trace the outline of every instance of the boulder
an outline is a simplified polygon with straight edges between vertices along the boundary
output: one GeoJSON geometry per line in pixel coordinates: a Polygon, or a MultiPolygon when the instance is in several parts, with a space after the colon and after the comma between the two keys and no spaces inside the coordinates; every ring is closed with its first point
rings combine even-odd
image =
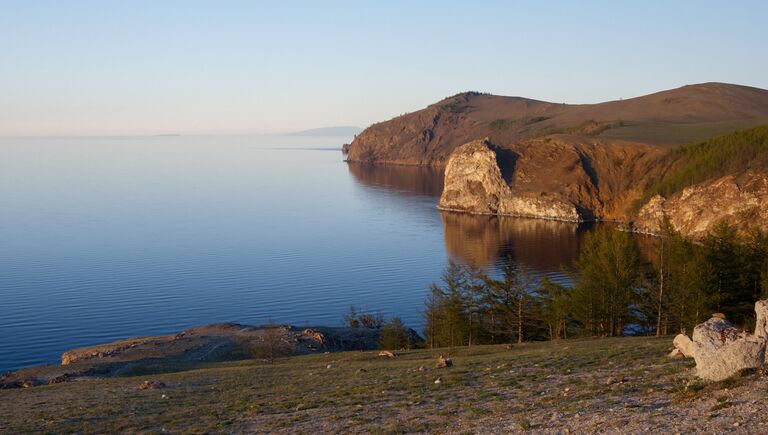
{"type": "MultiPolygon", "coordinates": [[[[673,341],[674,346],[676,351],[683,357],[693,358],[694,348],[694,343],[687,335],[683,334],[678,334],[673,341]]],[[[674,357],[671,353],[669,357],[674,357]]]]}
{"type": "Polygon", "coordinates": [[[763,340],[768,340],[768,300],[759,300],[755,305],[756,319],[755,332],[755,336],[763,340]]]}
{"type": "Polygon", "coordinates": [[[680,349],[675,348],[668,354],[668,357],[672,359],[683,359],[687,357],[679,350],[680,349]]]}
{"type": "Polygon", "coordinates": [[[705,380],[718,381],[726,379],[744,369],[753,368],[757,367],[763,364],[765,351],[765,342],[757,340],[753,337],[740,340],[734,341],[717,349],[710,353],[702,352],[697,352],[695,358],[697,366],[696,371],[697,375],[705,380]]]}
{"type": "Polygon", "coordinates": [[[768,337],[768,327],[766,323],[768,316],[768,301],[758,301],[755,306],[757,323],[755,334],[750,334],[743,330],[736,328],[720,313],[715,313],[712,318],[694,328],[692,340],[682,334],[675,337],[674,342],[675,350],[669,357],[677,357],[681,354],[687,357],[693,357],[696,362],[696,375],[706,380],[715,381],[724,380],[744,369],[755,368],[763,365],[765,361],[766,342],[768,337]]]}

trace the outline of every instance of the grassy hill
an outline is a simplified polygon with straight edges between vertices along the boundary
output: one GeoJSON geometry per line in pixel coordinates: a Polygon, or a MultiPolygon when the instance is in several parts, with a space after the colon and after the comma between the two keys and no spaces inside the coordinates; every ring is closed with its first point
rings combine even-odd
{"type": "Polygon", "coordinates": [[[485,137],[501,147],[510,147],[530,139],[562,134],[585,138],[597,138],[606,143],[643,144],[664,147],[671,147],[703,140],[718,134],[768,123],[768,90],[723,83],[702,83],[659,92],[643,96],[594,104],[570,104],[542,101],[520,97],[499,96],[475,92],[461,93],[442,100],[423,109],[372,125],[359,134],[351,144],[349,157],[351,161],[424,165],[444,165],[451,151],[462,144],[485,137]]]}
{"type": "MultiPolygon", "coordinates": [[[[376,352],[345,352],[284,358],[271,365],[251,360],[213,364],[200,369],[175,373],[149,373],[140,376],[101,378],[24,389],[0,390],[0,433],[157,433],[164,431],[175,433],[318,433],[337,432],[356,433],[453,432],[479,431],[503,433],[527,430],[560,431],[566,428],[574,432],[640,430],[646,425],[657,428],[686,428],[667,424],[690,401],[700,399],[705,413],[712,413],[708,395],[713,399],[723,387],[735,388],[742,380],[707,386],[690,380],[691,360],[670,360],[665,356],[671,347],[671,338],[629,338],[569,340],[516,345],[511,349],[500,346],[408,351],[396,358],[378,357],[376,352]],[[451,354],[454,367],[439,369],[434,366],[438,353],[451,354]],[[165,383],[165,388],[140,390],[138,386],[146,379],[165,383]]],[[[719,416],[729,427],[730,415],[726,412],[719,416]]],[[[719,406],[730,407],[730,399],[722,399],[719,406]]]]}

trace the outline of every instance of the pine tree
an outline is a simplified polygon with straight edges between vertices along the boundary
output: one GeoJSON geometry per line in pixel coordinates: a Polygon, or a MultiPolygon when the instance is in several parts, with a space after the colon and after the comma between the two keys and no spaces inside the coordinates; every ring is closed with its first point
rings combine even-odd
{"type": "Polygon", "coordinates": [[[642,280],[644,272],[639,250],[631,235],[613,228],[593,231],[585,237],[581,254],[575,263],[578,273],[571,302],[575,316],[584,326],[588,334],[613,336],[622,334],[624,327],[631,321],[630,304],[637,300],[637,289],[642,280]]]}
{"type": "Polygon", "coordinates": [[[393,317],[381,327],[381,333],[379,343],[380,348],[388,350],[397,350],[407,348],[409,347],[409,337],[407,329],[402,320],[398,317],[393,317]]]}

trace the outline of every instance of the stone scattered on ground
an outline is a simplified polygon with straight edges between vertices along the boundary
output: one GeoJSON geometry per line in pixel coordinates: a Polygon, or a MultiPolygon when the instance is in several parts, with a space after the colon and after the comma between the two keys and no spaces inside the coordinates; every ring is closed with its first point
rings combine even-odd
{"type": "Polygon", "coordinates": [[[166,384],[160,381],[148,380],[142,382],[139,386],[140,391],[141,390],[154,389],[161,389],[166,387],[166,384]]]}
{"type": "MultiPolygon", "coordinates": [[[[695,377],[692,360],[673,360],[665,357],[672,338],[633,337],[525,343],[508,352],[503,346],[480,346],[452,348],[450,356],[455,364],[453,369],[435,369],[437,351],[420,349],[401,352],[397,359],[379,358],[378,351],[317,354],[278,359],[272,364],[251,360],[213,363],[200,370],[145,372],[140,376],[95,376],[44,387],[0,391],[0,433],[144,433],[164,429],[171,433],[339,433],[404,432],[454,434],[479,433],[604,433],[768,433],[768,401],[764,400],[768,378],[760,369],[741,374],[722,382],[703,382],[695,377]],[[164,381],[166,388],[137,392],[140,381],[164,381]],[[330,362],[334,370],[324,370],[330,362]]],[[[57,367],[60,375],[80,363],[57,367]]],[[[30,378],[43,378],[37,373],[28,373],[30,378]]]]}
{"type": "Polygon", "coordinates": [[[438,357],[436,365],[437,368],[445,368],[452,367],[453,363],[451,359],[449,358],[445,358],[441,353],[438,357]]]}
{"type": "Polygon", "coordinates": [[[378,353],[378,356],[393,358],[397,356],[396,354],[392,352],[387,350],[383,350],[378,353]]]}

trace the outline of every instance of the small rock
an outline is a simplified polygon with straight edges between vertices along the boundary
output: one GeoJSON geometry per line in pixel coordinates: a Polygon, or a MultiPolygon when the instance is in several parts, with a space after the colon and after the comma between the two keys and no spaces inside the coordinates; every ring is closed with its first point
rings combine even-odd
{"type": "Polygon", "coordinates": [[[20,383],[21,388],[29,388],[41,385],[41,383],[38,379],[34,378],[29,378],[31,379],[25,379],[20,383]]]}
{"type": "Polygon", "coordinates": [[[161,397],[163,399],[167,399],[170,397],[165,394],[162,394],[161,397]]]}
{"type": "Polygon", "coordinates": [[[333,367],[332,364],[328,364],[326,367],[327,369],[331,369],[333,367]]]}
{"type": "Polygon", "coordinates": [[[423,372],[425,371],[425,367],[423,366],[419,366],[418,370],[419,372],[423,372]]]}
{"type": "Polygon", "coordinates": [[[167,387],[165,386],[167,385],[162,382],[158,381],[150,381],[148,380],[141,383],[138,388],[141,390],[154,389],[159,389],[167,387]]]}
{"type": "Polygon", "coordinates": [[[393,358],[397,356],[396,354],[390,351],[384,350],[385,351],[380,351],[378,354],[378,356],[382,356],[390,358],[393,358]]]}
{"type": "Polygon", "coordinates": [[[616,379],[613,377],[608,377],[606,381],[606,385],[611,385],[615,383],[616,383],[616,379]]]}
{"type": "Polygon", "coordinates": [[[441,377],[437,377],[439,378],[435,379],[434,383],[437,384],[441,384],[442,380],[441,377]]]}
{"type": "Polygon", "coordinates": [[[356,373],[362,373],[367,372],[367,370],[363,368],[358,368],[356,371],[356,373]]]}
{"type": "Polygon", "coordinates": [[[452,367],[452,360],[449,358],[445,358],[441,353],[438,358],[437,364],[437,368],[445,368],[452,367]]]}
{"type": "Polygon", "coordinates": [[[48,385],[51,385],[70,381],[73,377],[69,374],[65,374],[58,376],[48,379],[48,385]]]}

